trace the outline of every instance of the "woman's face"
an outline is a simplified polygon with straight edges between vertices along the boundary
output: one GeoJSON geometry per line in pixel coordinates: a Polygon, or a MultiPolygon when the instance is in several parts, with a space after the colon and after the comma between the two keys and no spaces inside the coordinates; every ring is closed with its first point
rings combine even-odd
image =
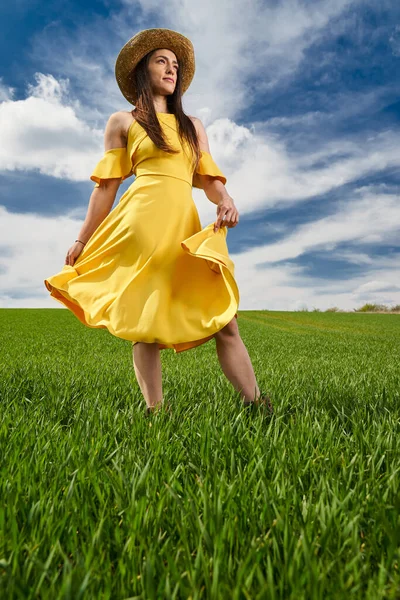
{"type": "Polygon", "coordinates": [[[179,67],[176,55],[171,50],[165,49],[158,49],[153,52],[148,64],[148,68],[150,83],[155,94],[168,95],[173,93],[175,88],[178,75],[178,69],[179,67]]]}

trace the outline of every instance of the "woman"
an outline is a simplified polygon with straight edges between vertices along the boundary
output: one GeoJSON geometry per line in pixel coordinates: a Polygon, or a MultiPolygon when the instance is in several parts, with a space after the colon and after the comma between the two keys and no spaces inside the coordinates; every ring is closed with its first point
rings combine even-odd
{"type": "Polygon", "coordinates": [[[90,199],[86,218],[75,242],[69,249],[61,272],[45,280],[45,285],[53,297],[65,305],[88,327],[107,328],[113,335],[132,341],[134,370],[149,414],[163,405],[160,349],[173,348],[176,353],[187,350],[215,338],[218,358],[225,375],[241,395],[244,405],[263,405],[273,412],[270,398],[260,392],[248,353],[240,337],[236,320],[239,294],[226,243],[227,228],[236,226],[239,219],[237,210],[225,187],[226,178],[212,159],[205,129],[199,119],[185,115],[180,99],[191,83],[195,69],[193,45],[186,37],[172,30],[158,28],[141,31],[125,44],[118,56],[115,71],[118,84],[125,98],[135,106],[135,110],[112,113],[105,128],[105,153],[90,177],[96,184],[90,199]],[[192,186],[204,189],[209,200],[217,205],[217,220],[203,229],[191,194],[192,186]],[[111,211],[120,182],[133,174],[137,177],[111,211]]]}

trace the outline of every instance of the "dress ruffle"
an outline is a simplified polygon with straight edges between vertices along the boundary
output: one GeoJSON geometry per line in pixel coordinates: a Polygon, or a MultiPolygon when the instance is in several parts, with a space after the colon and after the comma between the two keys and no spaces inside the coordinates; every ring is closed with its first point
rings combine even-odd
{"type": "MultiPolygon", "coordinates": [[[[214,178],[220,181],[224,184],[227,182],[227,178],[225,176],[216,164],[213,159],[210,153],[206,152],[208,151],[201,150],[201,156],[195,172],[195,174],[212,176],[214,178]]],[[[193,183],[193,187],[200,189],[204,189],[203,182],[199,179],[194,179],[193,183]]]]}
{"type": "Polygon", "coordinates": [[[101,180],[116,178],[121,178],[122,181],[132,175],[133,171],[131,157],[128,152],[126,147],[122,147],[118,148],[115,148],[105,151],[103,157],[97,164],[93,172],[89,178],[97,184],[93,187],[99,187],[101,180]]]}
{"type": "Polygon", "coordinates": [[[237,309],[240,299],[240,293],[235,278],[235,269],[233,261],[230,258],[226,240],[227,236],[227,226],[219,227],[218,232],[214,232],[214,222],[181,242],[181,247],[189,254],[200,259],[204,259],[211,270],[222,276],[231,299],[231,305],[230,310],[235,312],[233,316],[237,318],[237,309]]]}
{"type": "MultiPolygon", "coordinates": [[[[176,353],[201,345],[212,338],[223,327],[231,321],[234,316],[237,320],[237,309],[240,299],[238,287],[235,280],[234,269],[234,264],[229,257],[226,240],[227,234],[227,227],[221,227],[214,233],[214,223],[212,223],[181,242],[182,249],[189,255],[206,262],[209,268],[216,274],[222,277],[219,293],[223,288],[227,294],[224,299],[221,294],[220,305],[212,325],[209,326],[211,333],[205,337],[186,341],[175,340],[171,343],[166,340],[159,340],[159,349],[173,348],[176,353]]],[[[72,311],[77,318],[88,327],[106,329],[112,334],[127,340],[137,343],[137,332],[133,330],[131,335],[117,331],[117,325],[110,316],[110,310],[116,298],[112,290],[105,291],[101,297],[94,298],[91,289],[91,284],[94,280],[92,264],[86,265],[83,259],[82,266],[78,260],[77,266],[64,265],[62,271],[44,280],[45,285],[51,296],[72,311]],[[103,311],[106,304],[107,311],[103,311]]],[[[216,300],[212,297],[217,287],[217,280],[215,285],[204,290],[205,297],[210,294],[209,303],[216,300]]]]}

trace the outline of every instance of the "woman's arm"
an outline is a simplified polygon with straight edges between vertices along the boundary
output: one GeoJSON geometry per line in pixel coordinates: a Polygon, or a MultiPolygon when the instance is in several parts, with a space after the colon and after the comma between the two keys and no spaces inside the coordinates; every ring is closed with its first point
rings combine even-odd
{"type": "MultiPolygon", "coordinates": [[[[113,205],[119,186],[121,182],[121,178],[113,178],[100,181],[99,187],[94,188],[90,197],[86,217],[77,237],[82,242],[86,243],[100,224],[109,213],[113,205]]],[[[119,147],[126,147],[126,141],[125,135],[126,125],[126,115],[121,112],[112,113],[106,125],[104,136],[104,147],[105,151],[119,147]]]]}
{"type": "MultiPolygon", "coordinates": [[[[235,227],[239,221],[239,214],[233,200],[227,191],[225,186],[220,180],[208,175],[195,174],[193,180],[196,183],[196,178],[200,178],[203,183],[203,189],[208,199],[212,202],[217,205],[217,220],[215,224],[214,231],[216,231],[220,226],[235,227]]],[[[204,150],[210,154],[210,150],[208,138],[204,127],[199,118],[191,117],[195,126],[198,138],[200,150],[204,150]]]]}
{"type": "MultiPolygon", "coordinates": [[[[216,204],[225,196],[229,195],[224,184],[220,181],[208,175],[200,175],[199,173],[195,173],[193,179],[194,183],[201,180],[203,189],[210,201],[216,204]]],[[[195,117],[191,117],[195,126],[199,143],[200,150],[203,150],[207,152],[211,155],[208,138],[204,127],[200,119],[195,117]]]]}

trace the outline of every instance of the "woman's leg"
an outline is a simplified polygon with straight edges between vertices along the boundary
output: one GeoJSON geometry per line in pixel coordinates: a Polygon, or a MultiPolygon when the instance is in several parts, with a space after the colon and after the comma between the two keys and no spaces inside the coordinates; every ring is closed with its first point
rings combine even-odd
{"type": "Polygon", "coordinates": [[[163,399],[162,384],[162,374],[160,354],[158,343],[150,343],[138,342],[133,345],[133,360],[134,368],[137,380],[148,407],[154,407],[162,403],[163,399]]]}
{"type": "Polygon", "coordinates": [[[236,319],[235,317],[225,327],[215,334],[217,355],[222,369],[228,379],[237,391],[241,393],[244,401],[251,402],[258,399],[260,394],[252,364],[247,350],[240,336],[236,319]]]}

